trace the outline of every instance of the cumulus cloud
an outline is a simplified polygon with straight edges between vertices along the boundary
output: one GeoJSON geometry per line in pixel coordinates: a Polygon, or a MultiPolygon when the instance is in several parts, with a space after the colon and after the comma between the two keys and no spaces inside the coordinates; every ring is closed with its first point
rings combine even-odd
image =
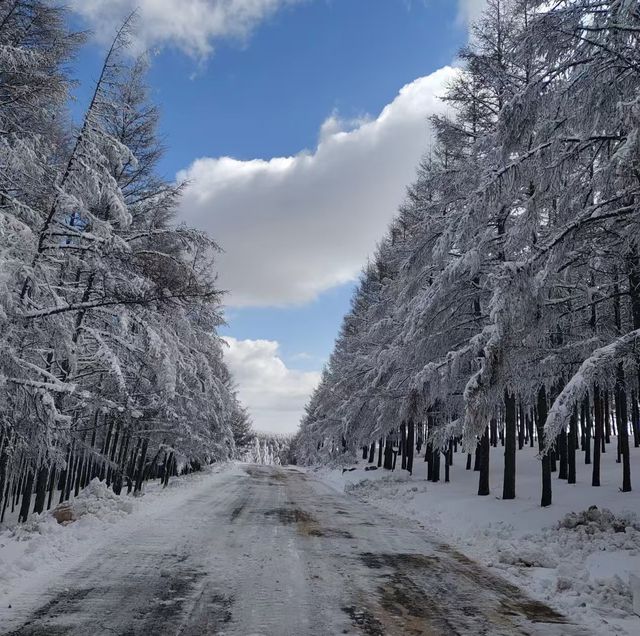
{"type": "Polygon", "coordinates": [[[467,26],[480,16],[486,5],[486,0],[458,0],[458,20],[467,26]]]}
{"type": "Polygon", "coordinates": [[[85,19],[100,40],[109,40],[123,19],[136,9],[139,17],[135,37],[134,47],[138,52],[156,46],[171,45],[194,57],[206,59],[213,51],[216,41],[229,37],[244,38],[261,22],[286,5],[293,5],[304,0],[69,0],[69,6],[85,19]]]}
{"type": "Polygon", "coordinates": [[[221,286],[231,291],[227,302],[234,306],[262,306],[295,304],[312,300],[322,291],[354,279],[402,201],[406,187],[413,179],[418,161],[428,148],[431,133],[427,117],[444,110],[445,106],[439,98],[446,83],[456,71],[449,66],[402,87],[394,100],[375,118],[344,122],[335,113],[321,126],[318,147],[312,152],[302,152],[296,156],[242,161],[227,157],[198,159],[177,177],[189,182],[181,202],[180,218],[190,225],[209,231],[226,251],[220,258],[221,286]]]}
{"type": "Polygon", "coordinates": [[[261,431],[280,433],[289,433],[295,431],[302,416],[305,404],[310,394],[319,381],[320,373],[302,371],[288,368],[279,355],[279,342],[268,340],[239,340],[227,336],[226,341],[229,346],[225,350],[225,359],[239,387],[239,399],[249,409],[254,421],[254,427],[261,431]]]}

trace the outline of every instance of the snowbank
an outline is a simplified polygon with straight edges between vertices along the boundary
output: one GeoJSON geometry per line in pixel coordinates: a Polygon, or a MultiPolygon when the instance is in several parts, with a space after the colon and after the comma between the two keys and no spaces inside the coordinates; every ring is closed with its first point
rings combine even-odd
{"type": "Polygon", "coordinates": [[[602,457],[601,487],[591,488],[591,466],[577,465],[577,485],[570,485],[553,475],[553,506],[540,508],[540,466],[535,450],[528,447],[518,452],[517,499],[501,501],[503,460],[502,448],[491,449],[491,496],[476,496],[478,473],[465,470],[465,454],[455,454],[450,483],[426,481],[426,464],[417,460],[413,478],[402,470],[364,472],[365,461],[360,460],[357,470],[343,473],[340,469],[321,468],[313,470],[323,482],[338,491],[349,493],[387,512],[417,520],[432,537],[453,545],[469,556],[498,571],[505,577],[579,622],[594,628],[597,633],[640,634],[640,619],[634,614],[632,584],[640,582],[640,449],[632,449],[632,477],[639,490],[621,494],[621,466],[615,462],[615,441],[602,457]]]}

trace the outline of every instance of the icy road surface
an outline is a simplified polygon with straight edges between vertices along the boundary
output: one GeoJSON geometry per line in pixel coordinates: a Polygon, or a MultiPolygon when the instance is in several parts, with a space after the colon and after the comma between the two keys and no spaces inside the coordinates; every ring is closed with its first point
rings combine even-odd
{"type": "Polygon", "coordinates": [[[348,634],[383,635],[558,635],[585,634],[584,629],[566,623],[560,615],[446,546],[432,541],[415,523],[394,519],[334,492],[305,473],[285,468],[248,465],[219,476],[210,489],[201,488],[137,526],[125,526],[117,541],[95,548],[79,566],[62,576],[21,625],[1,633],[24,636],[91,635],[185,635],[291,636],[348,634]]]}

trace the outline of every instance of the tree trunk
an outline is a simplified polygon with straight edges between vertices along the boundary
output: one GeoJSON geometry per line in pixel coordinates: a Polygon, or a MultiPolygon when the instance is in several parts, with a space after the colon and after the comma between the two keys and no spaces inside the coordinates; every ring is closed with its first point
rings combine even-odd
{"type": "Polygon", "coordinates": [[[39,514],[41,514],[44,510],[46,499],[49,471],[45,464],[42,464],[37,472],[36,487],[36,494],[33,512],[39,514]]]}
{"type": "Polygon", "coordinates": [[[21,507],[19,513],[18,522],[24,522],[27,520],[29,514],[31,498],[33,490],[34,476],[34,471],[27,467],[27,474],[22,491],[22,498],[21,507]]]}
{"type": "Polygon", "coordinates": [[[414,446],[415,428],[413,420],[409,420],[408,425],[406,445],[406,453],[407,457],[406,468],[411,475],[413,470],[414,452],[414,446]]]}
{"type": "Polygon", "coordinates": [[[503,493],[502,498],[508,500],[516,498],[516,429],[517,425],[516,400],[515,395],[510,393],[506,388],[504,393],[505,415],[505,436],[504,459],[503,493]]]}
{"type": "Polygon", "coordinates": [[[134,492],[140,492],[142,488],[142,485],[144,478],[145,465],[148,446],[148,439],[144,438],[142,445],[140,456],[135,483],[135,487],[134,492]]]}
{"type": "Polygon", "coordinates": [[[567,433],[564,426],[557,438],[557,452],[559,460],[559,467],[558,478],[564,480],[568,479],[568,466],[567,433]]]}
{"type": "Polygon", "coordinates": [[[525,429],[524,416],[522,404],[520,404],[518,410],[519,414],[518,425],[518,449],[521,450],[523,449],[525,441],[525,429]]]}
{"type": "Polygon", "coordinates": [[[592,487],[600,487],[600,467],[601,451],[603,436],[603,418],[601,394],[598,383],[595,383],[593,391],[594,413],[595,426],[594,431],[593,460],[592,479],[592,487]]]}
{"type": "Polygon", "coordinates": [[[52,466],[50,473],[49,485],[48,489],[49,491],[48,496],[47,507],[47,511],[51,508],[56,481],[56,470],[55,466],[52,466]]]}
{"type": "Polygon", "coordinates": [[[489,477],[490,449],[489,429],[487,426],[481,438],[476,452],[480,458],[479,480],[478,491],[478,496],[486,496],[490,494],[489,477]]]}
{"type": "Polygon", "coordinates": [[[587,395],[583,403],[584,421],[584,441],[585,461],[585,465],[591,465],[591,419],[589,399],[587,395]]]}
{"type": "Polygon", "coordinates": [[[621,459],[622,459],[623,475],[622,492],[628,492],[632,491],[630,469],[630,453],[629,446],[627,401],[624,371],[622,363],[619,363],[617,368],[616,377],[616,416],[621,459]]]}
{"type": "Polygon", "coordinates": [[[552,494],[551,473],[550,460],[548,454],[544,452],[544,428],[547,416],[547,410],[546,391],[544,385],[539,388],[537,399],[537,420],[538,446],[542,459],[541,463],[542,477],[542,485],[541,506],[544,507],[551,505],[552,501],[552,494]]]}
{"type": "Polygon", "coordinates": [[[393,466],[393,454],[391,441],[388,437],[385,441],[384,462],[384,469],[391,470],[393,466]]]}
{"type": "Polygon", "coordinates": [[[567,459],[568,471],[567,480],[569,484],[576,484],[576,461],[577,439],[577,412],[575,408],[570,419],[569,428],[569,433],[567,447],[567,459]]]}
{"type": "Polygon", "coordinates": [[[432,470],[432,482],[439,482],[440,478],[440,449],[433,449],[432,465],[433,463],[432,470]]]}
{"type": "Polygon", "coordinates": [[[609,392],[605,390],[604,397],[604,410],[605,434],[605,440],[606,444],[610,444],[611,430],[610,403],[609,405],[609,392]]]}

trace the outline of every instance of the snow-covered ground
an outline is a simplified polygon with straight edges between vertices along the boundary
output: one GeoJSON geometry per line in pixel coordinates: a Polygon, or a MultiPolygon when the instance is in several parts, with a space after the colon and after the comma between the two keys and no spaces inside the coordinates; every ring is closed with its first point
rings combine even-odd
{"type": "MultiPolygon", "coordinates": [[[[429,537],[413,521],[385,513],[333,490],[299,470],[274,466],[236,465],[160,501],[134,506],[133,512],[112,525],[113,531],[98,536],[98,543],[82,543],[83,560],[66,569],[78,556],[75,550],[41,573],[41,580],[31,578],[23,593],[13,593],[13,608],[0,605],[0,633],[24,636],[63,634],[70,636],[125,634],[168,636],[178,634],[224,634],[228,636],[332,635],[481,634],[496,636],[587,636],[585,631],[454,550],[429,537]]],[[[74,523],[63,530],[77,531],[74,523]]]]}
{"type": "Polygon", "coordinates": [[[189,496],[214,487],[219,480],[233,470],[239,470],[231,464],[217,464],[202,472],[172,479],[166,489],[162,488],[158,480],[144,484],[143,496],[117,496],[102,483],[96,479],[72,502],[79,519],[67,525],[59,525],[49,512],[30,516],[27,523],[6,528],[0,532],[0,618],[3,610],[37,597],[48,587],[51,580],[75,566],[85,558],[89,550],[111,542],[122,533],[137,527],[142,528],[161,510],[169,510],[183,503],[187,489],[189,496]]]}
{"type": "Polygon", "coordinates": [[[518,450],[517,499],[501,501],[502,486],[503,452],[501,447],[491,449],[491,496],[477,497],[477,473],[465,470],[466,455],[455,453],[450,483],[426,481],[426,464],[419,458],[412,478],[403,470],[364,472],[365,461],[360,460],[356,471],[342,473],[341,469],[320,468],[314,471],[324,482],[339,491],[345,491],[387,512],[415,519],[431,534],[456,547],[470,557],[495,569],[508,579],[578,621],[595,628],[596,633],[640,634],[640,618],[634,614],[630,577],[640,577],[640,449],[632,449],[632,479],[638,489],[629,493],[620,493],[621,465],[616,463],[615,441],[602,457],[601,487],[591,488],[591,465],[584,466],[582,454],[577,455],[577,484],[569,485],[553,474],[553,506],[540,508],[540,463],[533,448],[518,450]],[[599,508],[586,518],[568,517],[563,527],[558,524],[571,512],[579,513],[594,505],[599,508]],[[616,520],[601,512],[606,509],[612,512],[616,520]]]}

